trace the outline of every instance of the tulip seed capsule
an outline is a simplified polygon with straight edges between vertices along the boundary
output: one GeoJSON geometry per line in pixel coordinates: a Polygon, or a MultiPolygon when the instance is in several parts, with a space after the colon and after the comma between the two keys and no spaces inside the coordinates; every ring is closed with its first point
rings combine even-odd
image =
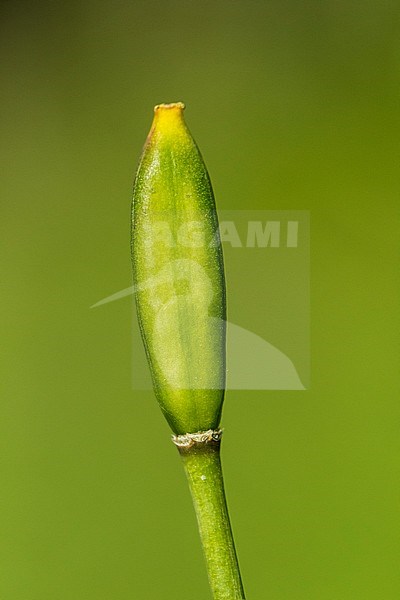
{"type": "Polygon", "coordinates": [[[132,253],[137,310],[141,332],[151,370],[156,397],[174,433],[183,434],[217,428],[220,420],[225,386],[225,286],[222,251],[219,239],[218,222],[213,193],[209,177],[201,155],[183,119],[183,103],[156,105],[153,123],[143,151],[134,186],[132,221],[132,253]]]}

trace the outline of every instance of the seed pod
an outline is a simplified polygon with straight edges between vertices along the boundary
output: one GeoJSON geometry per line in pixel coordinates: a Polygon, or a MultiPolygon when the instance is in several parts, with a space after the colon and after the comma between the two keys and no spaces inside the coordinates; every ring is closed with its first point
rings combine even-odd
{"type": "Polygon", "coordinates": [[[220,420],[225,383],[225,288],[222,252],[219,237],[217,216],[211,183],[201,155],[184,121],[182,103],[156,105],[153,123],[143,150],[135,181],[132,210],[132,256],[136,304],[140,328],[152,376],[156,397],[173,431],[182,434],[217,428],[220,420]]]}

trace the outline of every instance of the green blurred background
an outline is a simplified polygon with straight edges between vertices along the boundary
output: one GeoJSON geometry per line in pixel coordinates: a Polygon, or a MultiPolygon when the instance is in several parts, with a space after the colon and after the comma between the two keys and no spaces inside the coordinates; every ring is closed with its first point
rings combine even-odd
{"type": "MultiPolygon", "coordinates": [[[[130,284],[129,227],[130,198],[135,166],[157,102],[184,100],[190,127],[207,161],[220,209],[311,210],[311,389],[303,392],[230,392],[225,405],[224,467],[235,535],[249,600],[396,600],[400,594],[398,487],[399,432],[398,259],[398,99],[400,52],[397,1],[203,1],[30,2],[1,0],[1,182],[2,336],[0,597],[5,600],[110,600],[190,598],[204,600],[209,594],[195,520],[180,461],[152,394],[131,389],[131,298],[90,311],[89,305],[130,284]]],[[[262,295],[248,307],[249,291],[238,277],[230,283],[230,307],[240,311],[241,325],[251,328],[254,310],[264,313],[267,301],[262,295]]]]}

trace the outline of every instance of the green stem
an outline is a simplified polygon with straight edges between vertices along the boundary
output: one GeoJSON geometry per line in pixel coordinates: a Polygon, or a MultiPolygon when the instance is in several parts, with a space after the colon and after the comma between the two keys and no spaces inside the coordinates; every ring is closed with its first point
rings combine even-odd
{"type": "Polygon", "coordinates": [[[241,600],[245,599],[226,501],[220,458],[220,441],[215,441],[204,443],[196,443],[189,448],[179,447],[188,481],[197,517],[202,544],[207,566],[209,580],[214,600],[241,600]]]}

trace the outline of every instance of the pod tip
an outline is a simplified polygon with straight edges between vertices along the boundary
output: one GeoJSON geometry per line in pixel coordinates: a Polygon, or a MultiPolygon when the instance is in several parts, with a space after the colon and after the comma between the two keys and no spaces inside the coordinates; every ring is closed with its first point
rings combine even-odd
{"type": "Polygon", "coordinates": [[[187,131],[184,122],[183,112],[185,105],[181,102],[175,102],[177,103],[162,104],[156,105],[154,109],[154,117],[151,131],[150,132],[150,137],[156,132],[162,135],[166,135],[175,137],[180,136],[187,131]]]}

